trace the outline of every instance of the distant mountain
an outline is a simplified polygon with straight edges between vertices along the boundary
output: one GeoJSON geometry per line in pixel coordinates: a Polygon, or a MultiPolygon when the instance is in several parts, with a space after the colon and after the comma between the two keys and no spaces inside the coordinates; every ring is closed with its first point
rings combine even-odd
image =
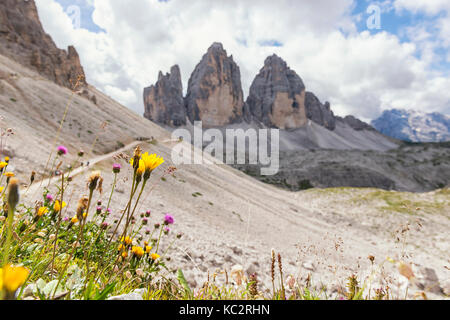
{"type": "Polygon", "coordinates": [[[376,128],[380,132],[385,135],[398,139],[411,142],[439,142],[450,141],[450,117],[439,113],[425,113],[411,110],[395,109],[384,111],[380,117],[371,122],[372,126],[376,128]]]}

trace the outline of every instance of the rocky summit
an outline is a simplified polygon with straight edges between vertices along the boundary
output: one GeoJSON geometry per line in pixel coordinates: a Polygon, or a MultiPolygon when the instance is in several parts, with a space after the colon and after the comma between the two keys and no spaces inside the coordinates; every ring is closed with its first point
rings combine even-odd
{"type": "Polygon", "coordinates": [[[73,46],[69,46],[67,50],[62,50],[57,47],[52,39],[44,30],[40,21],[34,0],[25,1],[9,0],[2,0],[0,3],[0,54],[7,56],[24,65],[36,71],[44,77],[62,86],[72,88],[73,84],[81,76],[81,82],[85,85],[85,75],[77,51],[73,46]]]}
{"type": "Polygon", "coordinates": [[[334,130],[336,126],[336,119],[330,107],[330,103],[326,101],[323,105],[318,98],[311,92],[306,92],[305,99],[306,114],[307,118],[326,128],[330,130],[334,130]]]}
{"type": "Polygon", "coordinates": [[[228,125],[228,124],[242,121],[244,113],[244,104],[240,70],[237,64],[233,60],[233,56],[228,56],[221,43],[214,43],[209,49],[195,69],[191,76],[188,84],[187,95],[185,99],[186,111],[190,121],[202,120],[205,127],[212,127],[228,125]]]}
{"type": "Polygon", "coordinates": [[[341,118],[334,115],[329,102],[322,103],[314,93],[307,91],[304,83],[299,75],[287,65],[282,58],[274,54],[266,58],[263,66],[251,84],[248,98],[244,101],[239,67],[234,61],[232,56],[228,56],[221,43],[212,44],[193,71],[188,83],[187,94],[183,99],[182,82],[179,67],[175,66],[165,76],[160,72],[156,84],[144,89],[144,102],[145,110],[144,117],[167,127],[174,127],[185,126],[187,122],[202,121],[204,127],[226,127],[234,124],[245,123],[258,126],[263,125],[267,127],[285,130],[294,130],[307,127],[309,120],[330,131],[335,131],[338,123],[357,131],[376,131],[370,125],[352,116],[341,118]]]}
{"type": "Polygon", "coordinates": [[[158,123],[171,126],[178,126],[186,124],[186,110],[184,105],[182,84],[179,66],[176,65],[171,68],[170,72],[163,76],[162,72],[159,73],[158,80],[156,84],[144,89],[144,98],[145,112],[144,117],[158,123]]]}
{"type": "Polygon", "coordinates": [[[307,121],[305,106],[305,86],[301,78],[292,70],[287,66],[286,62],[276,55],[272,55],[266,59],[263,67],[252,83],[247,101],[250,111],[253,117],[267,126],[283,129],[294,129],[305,125],[307,121]]]}

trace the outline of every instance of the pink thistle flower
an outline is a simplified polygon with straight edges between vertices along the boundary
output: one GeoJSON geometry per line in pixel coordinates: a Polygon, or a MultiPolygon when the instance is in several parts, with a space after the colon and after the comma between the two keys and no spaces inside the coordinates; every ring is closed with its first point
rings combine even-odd
{"type": "Polygon", "coordinates": [[[65,146],[62,145],[58,146],[57,151],[57,152],[59,156],[66,155],[68,153],[68,149],[65,146]]]}
{"type": "Polygon", "coordinates": [[[53,195],[49,194],[46,195],[46,200],[50,202],[53,202],[54,198],[53,195]]]}
{"type": "Polygon", "coordinates": [[[113,165],[113,172],[117,174],[118,173],[120,173],[121,167],[121,165],[117,163],[116,163],[114,164],[113,165]]]}
{"type": "Polygon", "coordinates": [[[173,216],[169,214],[166,214],[164,218],[164,224],[169,225],[174,224],[175,221],[173,216]]]}

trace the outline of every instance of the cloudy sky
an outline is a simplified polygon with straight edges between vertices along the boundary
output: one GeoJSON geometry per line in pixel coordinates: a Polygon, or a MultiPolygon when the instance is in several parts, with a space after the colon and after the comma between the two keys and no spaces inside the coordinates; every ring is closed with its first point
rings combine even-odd
{"type": "Polygon", "coordinates": [[[229,0],[223,1],[197,0],[35,0],[44,28],[62,49],[73,43],[78,51],[89,82],[139,114],[143,114],[142,89],[156,81],[159,69],[166,73],[174,63],[180,65],[185,91],[191,73],[212,42],[221,42],[240,67],[245,95],[267,56],[275,53],[283,58],[302,78],[308,90],[313,92],[323,101],[330,101],[335,113],[342,116],[352,114],[367,121],[377,117],[384,109],[399,108],[441,112],[450,115],[450,0],[387,0],[383,1],[351,0],[229,0]]]}

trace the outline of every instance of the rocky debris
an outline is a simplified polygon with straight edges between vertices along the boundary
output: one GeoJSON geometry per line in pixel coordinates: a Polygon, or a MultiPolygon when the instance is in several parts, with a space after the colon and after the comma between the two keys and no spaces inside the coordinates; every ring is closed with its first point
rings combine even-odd
{"type": "Polygon", "coordinates": [[[163,76],[162,72],[159,73],[158,80],[156,84],[144,89],[144,102],[145,110],[144,117],[158,123],[176,127],[174,126],[186,125],[186,112],[183,97],[181,76],[179,66],[177,64],[171,68],[170,72],[163,76]]]}
{"type": "Polygon", "coordinates": [[[203,127],[214,127],[227,125],[233,123],[241,122],[244,116],[244,106],[243,93],[241,83],[240,69],[234,61],[232,56],[228,56],[221,43],[214,43],[203,57],[201,61],[196,67],[189,80],[187,93],[185,101],[188,116],[190,121],[203,120],[203,127]]]}
{"type": "Polygon", "coordinates": [[[91,102],[95,104],[96,106],[97,104],[97,99],[96,95],[92,95],[90,98],[91,102]]]}
{"type": "Polygon", "coordinates": [[[449,298],[450,296],[450,281],[448,280],[443,286],[443,291],[444,295],[448,296],[449,298]]]}
{"type": "Polygon", "coordinates": [[[0,3],[0,54],[4,55],[13,59],[23,65],[37,71],[44,77],[58,84],[72,89],[78,78],[81,77],[81,85],[86,84],[84,71],[81,65],[77,51],[73,46],[69,46],[67,50],[62,50],[57,47],[50,36],[44,31],[38,16],[36,5],[34,0],[25,1],[9,0],[2,0],[0,3]]]}
{"type": "Polygon", "coordinates": [[[372,126],[358,119],[353,116],[350,115],[343,118],[341,117],[336,117],[337,121],[340,121],[348,125],[352,128],[357,131],[367,130],[372,131],[377,131],[372,126]]]}
{"type": "Polygon", "coordinates": [[[438,294],[438,295],[443,293],[443,289],[441,288],[439,279],[434,269],[433,269],[425,267],[418,270],[415,283],[418,289],[423,290],[426,292],[430,292],[434,294],[438,294]]]}
{"type": "Polygon", "coordinates": [[[316,271],[316,267],[313,261],[307,261],[302,264],[302,265],[304,269],[314,272],[316,271]]]}
{"type": "Polygon", "coordinates": [[[78,91],[77,93],[81,96],[89,100],[96,105],[97,105],[97,98],[95,94],[92,94],[92,96],[87,88],[85,88],[83,89],[78,91]]]}
{"type": "Polygon", "coordinates": [[[311,92],[306,92],[305,101],[306,114],[307,118],[326,128],[330,130],[334,130],[336,126],[336,118],[331,110],[329,102],[325,102],[323,105],[316,96],[311,92]]]}
{"type": "Polygon", "coordinates": [[[263,67],[252,83],[247,101],[249,109],[254,118],[258,120],[267,126],[282,129],[291,129],[298,128],[305,125],[307,121],[305,106],[305,86],[302,80],[294,71],[289,68],[284,60],[274,54],[266,59],[263,67]]]}
{"type": "Polygon", "coordinates": [[[107,299],[107,300],[118,301],[130,301],[128,300],[134,301],[132,300],[139,301],[144,299],[140,293],[132,292],[134,293],[120,295],[118,296],[114,296],[107,299]]]}

